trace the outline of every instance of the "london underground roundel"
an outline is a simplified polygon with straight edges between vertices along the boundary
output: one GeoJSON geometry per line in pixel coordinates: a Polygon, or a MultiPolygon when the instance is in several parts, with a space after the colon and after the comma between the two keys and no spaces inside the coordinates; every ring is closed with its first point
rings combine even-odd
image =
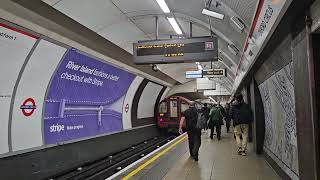
{"type": "Polygon", "coordinates": [[[24,116],[28,117],[32,115],[34,112],[36,108],[35,100],[32,98],[27,98],[22,104],[20,107],[21,110],[24,116]]]}

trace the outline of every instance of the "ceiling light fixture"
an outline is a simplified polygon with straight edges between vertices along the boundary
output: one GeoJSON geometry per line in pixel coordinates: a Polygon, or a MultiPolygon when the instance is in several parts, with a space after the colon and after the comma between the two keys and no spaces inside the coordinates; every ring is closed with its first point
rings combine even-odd
{"type": "Polygon", "coordinates": [[[231,25],[237,32],[242,33],[244,30],[245,26],[242,20],[237,17],[233,16],[230,18],[231,25]]]}
{"type": "Polygon", "coordinates": [[[237,55],[239,52],[239,50],[232,44],[228,44],[228,49],[233,55],[237,55]]]}
{"type": "Polygon", "coordinates": [[[213,101],[215,103],[217,103],[215,99],[214,99],[210,96],[209,95],[209,99],[213,101]]]}
{"type": "Polygon", "coordinates": [[[156,0],[158,4],[164,13],[170,13],[170,10],[165,1],[166,0],[156,0]]]}
{"type": "Polygon", "coordinates": [[[203,9],[202,14],[216,18],[221,19],[221,21],[224,17],[224,15],[219,13],[215,12],[205,9],[203,9]]]}
{"type": "Polygon", "coordinates": [[[173,28],[177,34],[181,35],[182,33],[182,32],[177,22],[174,17],[169,17],[167,18],[173,28]]]}

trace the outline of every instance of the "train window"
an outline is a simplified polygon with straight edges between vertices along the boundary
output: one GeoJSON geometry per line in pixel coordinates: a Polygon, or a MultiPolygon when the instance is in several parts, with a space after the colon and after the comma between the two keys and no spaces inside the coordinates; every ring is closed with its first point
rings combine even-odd
{"type": "Polygon", "coordinates": [[[165,101],[166,102],[161,102],[159,106],[159,113],[167,113],[167,102],[165,101]]]}
{"type": "Polygon", "coordinates": [[[189,108],[189,105],[184,103],[181,103],[181,112],[183,112],[189,108]]]}
{"type": "Polygon", "coordinates": [[[173,117],[178,117],[178,109],[177,105],[178,105],[177,101],[170,101],[170,116],[173,117]]]}

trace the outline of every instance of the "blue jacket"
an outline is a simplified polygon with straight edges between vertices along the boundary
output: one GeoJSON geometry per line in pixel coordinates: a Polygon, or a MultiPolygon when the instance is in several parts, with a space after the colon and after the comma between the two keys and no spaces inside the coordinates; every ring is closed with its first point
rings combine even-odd
{"type": "Polygon", "coordinates": [[[241,103],[232,105],[231,112],[230,116],[233,121],[233,125],[235,126],[241,124],[248,124],[252,122],[253,118],[253,116],[251,108],[249,105],[243,102],[241,103]]]}

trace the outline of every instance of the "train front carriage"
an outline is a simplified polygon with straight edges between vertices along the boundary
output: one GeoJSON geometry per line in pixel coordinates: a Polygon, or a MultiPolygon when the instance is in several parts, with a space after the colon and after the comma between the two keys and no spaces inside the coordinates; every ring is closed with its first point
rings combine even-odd
{"type": "Polygon", "coordinates": [[[167,98],[166,98],[160,102],[158,110],[157,119],[157,124],[159,128],[165,131],[172,132],[177,132],[178,130],[181,117],[181,113],[188,109],[190,105],[191,101],[183,97],[177,96],[171,96],[167,98]]]}

